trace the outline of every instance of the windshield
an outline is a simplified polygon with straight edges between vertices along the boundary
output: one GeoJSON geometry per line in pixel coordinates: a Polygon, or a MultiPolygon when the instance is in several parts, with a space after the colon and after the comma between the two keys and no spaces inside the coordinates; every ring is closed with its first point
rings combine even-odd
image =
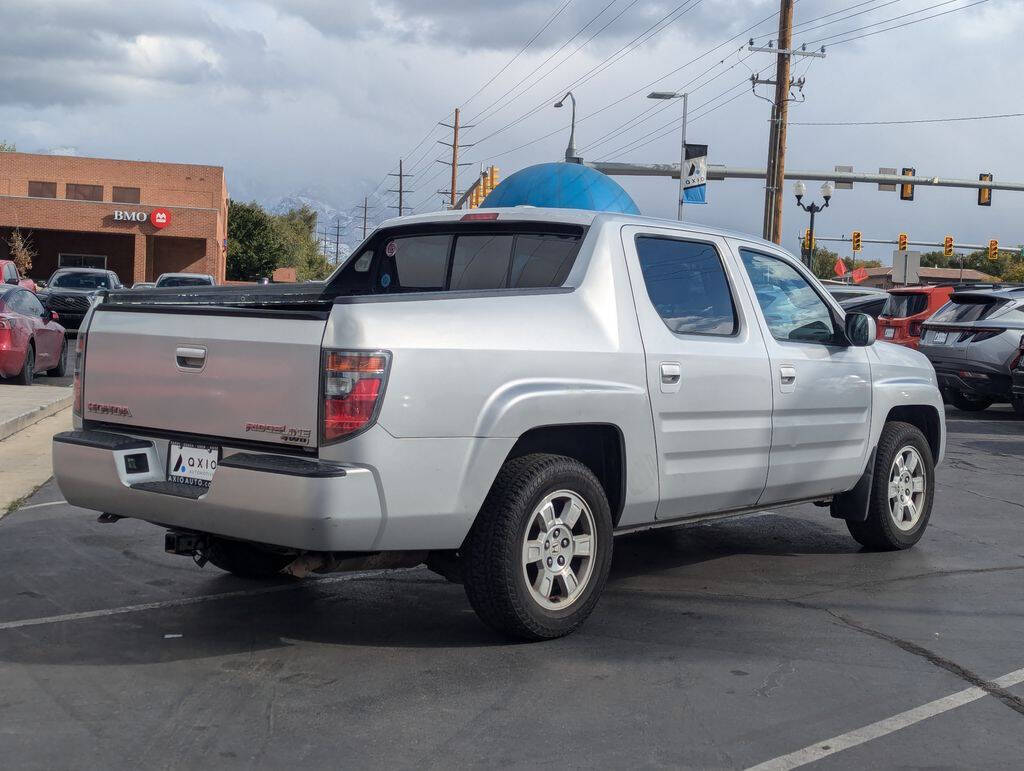
{"type": "Polygon", "coordinates": [[[924,293],[904,293],[899,294],[891,294],[886,301],[881,316],[888,318],[904,318],[924,312],[928,305],[928,295],[924,293]]]}
{"type": "Polygon", "coordinates": [[[169,277],[158,280],[156,287],[173,287],[196,286],[207,286],[211,285],[210,280],[203,277],[169,277]]]}
{"type": "Polygon", "coordinates": [[[91,289],[112,288],[112,283],[108,274],[94,273],[65,273],[54,276],[49,286],[57,288],[82,289],[91,289]]]}

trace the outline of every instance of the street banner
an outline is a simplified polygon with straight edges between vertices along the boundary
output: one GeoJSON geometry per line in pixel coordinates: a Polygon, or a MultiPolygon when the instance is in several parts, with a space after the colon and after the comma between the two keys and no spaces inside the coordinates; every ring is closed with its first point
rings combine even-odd
{"type": "Polygon", "coordinates": [[[847,268],[843,260],[840,257],[836,262],[834,266],[834,271],[837,276],[841,277],[845,276],[847,272],[847,268]]]}
{"type": "Polygon", "coordinates": [[[683,182],[683,198],[682,203],[691,204],[706,204],[707,160],[707,152],[708,146],[704,144],[691,144],[687,143],[685,149],[685,159],[686,172],[683,182]]]}
{"type": "Polygon", "coordinates": [[[866,268],[860,267],[851,272],[851,276],[854,282],[858,284],[868,278],[868,273],[866,268]]]}

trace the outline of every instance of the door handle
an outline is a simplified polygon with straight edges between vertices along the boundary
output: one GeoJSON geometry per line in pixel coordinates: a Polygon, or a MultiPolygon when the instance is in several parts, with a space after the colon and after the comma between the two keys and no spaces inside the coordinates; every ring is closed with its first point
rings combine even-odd
{"type": "Polygon", "coordinates": [[[175,357],[176,364],[179,369],[201,369],[204,365],[207,352],[204,348],[183,346],[176,348],[175,357]]]}
{"type": "Polygon", "coordinates": [[[679,383],[681,379],[681,368],[679,364],[675,363],[662,363],[660,368],[661,372],[661,382],[665,385],[674,385],[679,383]]]}
{"type": "Polygon", "coordinates": [[[788,365],[784,365],[779,368],[780,374],[780,380],[782,385],[794,385],[797,376],[797,372],[795,367],[788,365]]]}

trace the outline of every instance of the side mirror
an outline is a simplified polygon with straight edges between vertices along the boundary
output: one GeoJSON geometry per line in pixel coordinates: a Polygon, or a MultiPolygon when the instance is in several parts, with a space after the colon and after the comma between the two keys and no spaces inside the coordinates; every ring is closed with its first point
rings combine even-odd
{"type": "Polygon", "coordinates": [[[875,319],[867,313],[850,312],[845,315],[845,330],[846,336],[852,346],[863,347],[872,345],[875,341],[877,332],[875,319]]]}

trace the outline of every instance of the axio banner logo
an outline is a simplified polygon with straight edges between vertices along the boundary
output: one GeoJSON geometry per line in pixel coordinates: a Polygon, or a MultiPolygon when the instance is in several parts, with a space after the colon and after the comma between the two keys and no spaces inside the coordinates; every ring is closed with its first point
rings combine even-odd
{"type": "Polygon", "coordinates": [[[707,164],[707,144],[691,144],[687,143],[685,149],[685,160],[686,172],[683,182],[683,203],[706,204],[707,164]]]}

